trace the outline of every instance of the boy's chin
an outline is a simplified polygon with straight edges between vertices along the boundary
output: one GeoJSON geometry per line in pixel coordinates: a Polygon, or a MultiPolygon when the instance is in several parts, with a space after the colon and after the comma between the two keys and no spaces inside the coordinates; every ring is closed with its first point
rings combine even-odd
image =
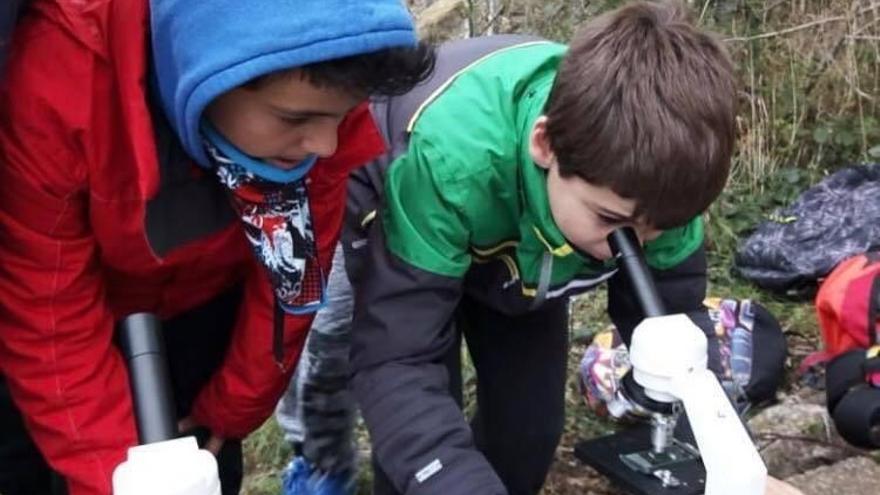
{"type": "Polygon", "coordinates": [[[613,258],[613,256],[609,253],[611,252],[604,252],[602,253],[590,254],[590,256],[597,260],[601,262],[605,262],[613,258]]]}
{"type": "Polygon", "coordinates": [[[571,243],[569,243],[582,257],[595,260],[600,262],[604,262],[612,258],[612,255],[607,246],[605,248],[593,247],[582,248],[571,243]]]}

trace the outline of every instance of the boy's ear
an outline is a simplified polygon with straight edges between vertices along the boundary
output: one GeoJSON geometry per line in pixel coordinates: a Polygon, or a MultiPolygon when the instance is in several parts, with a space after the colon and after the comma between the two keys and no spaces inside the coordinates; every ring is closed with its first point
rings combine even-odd
{"type": "Polygon", "coordinates": [[[535,122],[531,130],[529,138],[529,147],[531,156],[536,165],[545,169],[549,169],[556,164],[556,157],[554,152],[552,151],[547,133],[547,124],[548,120],[547,116],[541,115],[535,122]]]}

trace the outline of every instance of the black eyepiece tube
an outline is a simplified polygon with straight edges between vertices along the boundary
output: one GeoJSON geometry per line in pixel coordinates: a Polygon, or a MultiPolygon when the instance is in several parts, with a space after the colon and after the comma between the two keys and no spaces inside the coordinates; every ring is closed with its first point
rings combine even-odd
{"type": "Polygon", "coordinates": [[[177,437],[176,421],[163,340],[158,318],[150,313],[138,313],[127,316],[122,322],[120,330],[120,343],[128,366],[133,402],[140,442],[146,444],[168,440],[177,437]]]}
{"type": "Polygon", "coordinates": [[[643,252],[637,237],[632,228],[624,227],[615,230],[607,238],[613,254],[623,275],[629,279],[635,296],[644,313],[644,318],[667,315],[666,310],[644,258],[643,252]]]}

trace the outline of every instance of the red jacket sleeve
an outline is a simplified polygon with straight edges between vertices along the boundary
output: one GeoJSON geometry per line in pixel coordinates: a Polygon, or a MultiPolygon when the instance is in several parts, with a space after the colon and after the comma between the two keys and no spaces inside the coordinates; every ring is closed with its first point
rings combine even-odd
{"type": "Polygon", "coordinates": [[[262,266],[255,266],[245,284],[245,296],[240,308],[229,348],[223,365],[199,394],[191,412],[193,418],[197,423],[207,426],[213,434],[225,438],[243,438],[262,424],[271,414],[277,401],[286,387],[300,354],[313,317],[309,315],[303,316],[285,316],[283,368],[276,363],[273,353],[273,297],[269,283],[262,266]]]}
{"type": "MultiPolygon", "coordinates": [[[[298,316],[286,315],[284,326],[284,366],[279,368],[273,357],[273,298],[270,285],[264,270],[259,266],[254,270],[246,283],[244,300],[224,365],[203,390],[194,405],[192,415],[196,421],[210,428],[215,435],[226,438],[242,438],[262,424],[271,414],[278,400],[285,389],[301,352],[314,315],[298,316]]],[[[333,253],[340,232],[345,209],[347,178],[352,169],[374,158],[384,150],[384,142],[365,103],[349,114],[339,128],[339,148],[333,157],[319,162],[310,176],[309,195],[318,246],[319,262],[326,276],[329,272],[333,253]]]]}
{"type": "Polygon", "coordinates": [[[57,30],[30,29],[23,50],[13,50],[5,85],[0,95],[0,302],[0,365],[15,401],[22,411],[31,434],[53,467],[67,478],[70,495],[109,494],[111,473],[136,439],[126,375],[120,355],[112,345],[113,319],[105,300],[105,287],[97,264],[98,248],[88,226],[87,176],[75,140],[83,124],[71,120],[66,110],[78,106],[77,81],[90,81],[90,63],[56,56],[58,50],[75,50],[74,43],[57,30]]]}

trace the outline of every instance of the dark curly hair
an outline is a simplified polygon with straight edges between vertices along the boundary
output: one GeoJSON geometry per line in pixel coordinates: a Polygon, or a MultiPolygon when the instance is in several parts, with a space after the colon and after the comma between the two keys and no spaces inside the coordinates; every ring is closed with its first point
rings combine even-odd
{"type": "Polygon", "coordinates": [[[301,77],[318,87],[329,87],[341,89],[352,94],[361,95],[393,96],[403,94],[429,77],[433,71],[436,57],[434,47],[426,42],[419,42],[415,47],[396,47],[374,52],[320,62],[259,77],[248,83],[248,87],[257,87],[269,81],[294,75],[301,77]]]}

